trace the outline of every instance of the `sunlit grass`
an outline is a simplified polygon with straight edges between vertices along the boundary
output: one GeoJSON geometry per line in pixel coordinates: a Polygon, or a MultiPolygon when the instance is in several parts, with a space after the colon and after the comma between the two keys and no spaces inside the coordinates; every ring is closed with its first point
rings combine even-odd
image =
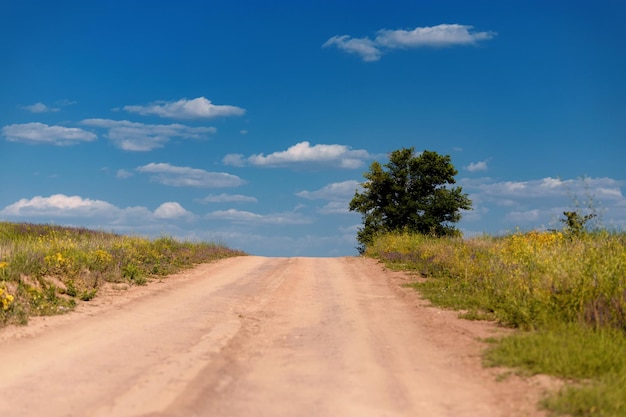
{"type": "Polygon", "coordinates": [[[432,238],[421,235],[381,235],[367,251],[367,255],[379,258],[392,265],[416,270],[426,277],[437,278],[414,285],[432,297],[438,297],[440,302],[450,307],[463,302],[462,308],[483,310],[491,313],[505,325],[527,329],[540,328],[554,322],[584,322],[594,326],[609,326],[626,330],[626,235],[606,232],[589,233],[575,238],[556,232],[528,232],[497,238],[487,236],[471,239],[449,238],[432,238]],[[454,297],[463,299],[455,301],[445,300],[454,297]]]}
{"type": "Polygon", "coordinates": [[[626,416],[626,234],[603,231],[584,233],[534,232],[520,232],[502,237],[484,236],[470,239],[452,238],[439,238],[410,234],[388,234],[379,236],[367,250],[366,255],[381,259],[391,267],[416,271],[428,279],[412,285],[436,305],[461,310],[463,317],[475,319],[494,319],[507,326],[519,328],[520,332],[496,341],[486,352],[486,364],[518,368],[525,373],[542,373],[564,378],[570,382],[560,392],[552,394],[543,402],[544,406],[557,413],[579,416],[626,416]]]}
{"type": "Polygon", "coordinates": [[[70,310],[75,307],[77,300],[87,301],[95,297],[100,286],[105,282],[124,282],[143,286],[151,277],[167,275],[203,262],[207,262],[230,256],[244,255],[243,253],[218,244],[201,242],[182,242],[169,237],[161,237],[153,240],[135,236],[126,236],[80,228],[72,228],[48,225],[0,222],[0,325],[11,323],[26,323],[29,316],[56,314],[70,310]]]}

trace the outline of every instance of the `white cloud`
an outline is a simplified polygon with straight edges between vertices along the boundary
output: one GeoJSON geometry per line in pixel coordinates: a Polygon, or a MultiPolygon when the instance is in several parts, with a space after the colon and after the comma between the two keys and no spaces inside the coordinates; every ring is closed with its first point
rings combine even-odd
{"type": "Polygon", "coordinates": [[[55,112],[60,111],[60,108],[56,108],[50,107],[40,102],[38,102],[32,105],[24,106],[23,105],[22,109],[27,110],[33,113],[38,113],[55,112]]]}
{"type": "Polygon", "coordinates": [[[185,99],[181,99],[177,101],[159,101],[151,103],[147,105],[128,105],[123,107],[126,111],[143,115],[155,115],[162,117],[181,119],[195,119],[210,118],[228,116],[239,116],[244,114],[245,110],[236,106],[226,105],[215,105],[209,100],[204,97],[199,97],[191,100],[185,99]]]}
{"type": "Polygon", "coordinates": [[[99,217],[110,218],[119,213],[120,209],[107,202],[100,200],[93,200],[76,196],[68,196],[61,194],[56,194],[48,197],[37,196],[30,199],[25,198],[5,207],[4,209],[0,211],[0,215],[14,217],[34,216],[39,217],[99,217]]]}
{"type": "Polygon", "coordinates": [[[364,160],[371,158],[370,154],[364,150],[355,150],[343,145],[325,145],[323,144],[311,146],[309,142],[305,141],[292,146],[285,151],[275,152],[266,156],[263,154],[252,155],[246,158],[240,154],[228,154],[223,159],[223,163],[227,165],[237,166],[278,167],[312,165],[317,165],[330,166],[351,169],[357,168],[363,165],[364,160]]]}
{"type": "Polygon", "coordinates": [[[185,218],[189,218],[193,217],[193,214],[182,207],[179,203],[175,202],[167,202],[160,205],[154,212],[154,216],[159,219],[168,219],[185,218]]]}
{"type": "Polygon", "coordinates": [[[464,168],[470,172],[472,172],[484,171],[488,170],[487,161],[479,161],[481,162],[471,163],[464,168]]]}
{"type": "Polygon", "coordinates": [[[59,106],[64,107],[76,104],[78,102],[74,100],[64,99],[62,99],[55,102],[55,105],[59,106]]]}
{"type": "Polygon", "coordinates": [[[354,196],[356,190],[360,188],[360,183],[353,180],[349,180],[341,182],[328,184],[320,189],[313,191],[303,191],[296,193],[297,196],[311,200],[321,199],[322,200],[330,200],[327,204],[317,210],[322,214],[349,214],[350,212],[348,208],[349,202],[354,196]]]}
{"type": "Polygon", "coordinates": [[[476,186],[478,192],[484,195],[518,199],[523,198],[539,198],[593,194],[595,197],[603,199],[622,199],[623,197],[620,187],[621,182],[608,178],[593,178],[562,180],[557,178],[547,177],[540,180],[492,182],[489,180],[482,184],[476,186]]]}
{"type": "Polygon", "coordinates": [[[223,159],[222,161],[225,165],[238,167],[242,167],[246,165],[245,156],[242,154],[227,154],[223,159]]]}
{"type": "Polygon", "coordinates": [[[196,201],[204,204],[213,203],[224,203],[228,202],[245,203],[250,202],[255,203],[258,201],[255,197],[237,194],[227,194],[223,193],[218,195],[210,194],[203,198],[196,201]]]}
{"type": "Polygon", "coordinates": [[[517,223],[525,223],[534,222],[538,221],[541,217],[542,212],[538,209],[530,209],[532,210],[520,211],[512,211],[505,216],[505,220],[517,223]]]}
{"type": "Polygon", "coordinates": [[[358,55],[366,62],[378,61],[382,54],[382,52],[375,42],[367,38],[352,38],[347,35],[342,35],[340,36],[334,36],[327,40],[323,45],[323,47],[336,46],[337,48],[346,52],[358,55]]]}
{"type": "Polygon", "coordinates": [[[85,142],[95,141],[98,137],[94,134],[79,128],[69,128],[55,125],[51,126],[37,122],[22,124],[14,124],[2,127],[2,134],[6,137],[7,141],[40,144],[50,144],[58,146],[65,146],[85,142]]]}
{"type": "Polygon", "coordinates": [[[454,24],[440,24],[440,25],[429,27],[418,27],[410,31],[404,30],[389,30],[383,29],[378,31],[375,41],[376,44],[387,48],[443,47],[461,45],[475,45],[480,41],[492,39],[496,34],[493,32],[473,32],[473,26],[454,24]]]}
{"type": "Polygon", "coordinates": [[[349,226],[345,226],[339,227],[339,230],[343,233],[356,235],[357,231],[362,228],[362,224],[358,223],[360,224],[354,224],[349,226]]]}
{"type": "Polygon", "coordinates": [[[149,151],[157,148],[161,148],[173,138],[198,139],[202,139],[216,132],[215,127],[191,127],[180,124],[171,124],[167,125],[138,123],[125,120],[118,121],[107,119],[85,119],[80,123],[86,125],[101,128],[108,129],[108,133],[106,136],[117,148],[128,151],[149,151]]]}
{"type": "Polygon", "coordinates": [[[341,50],[358,55],[365,61],[378,61],[386,50],[426,47],[443,47],[461,45],[475,45],[481,41],[492,39],[497,34],[493,32],[474,32],[472,26],[455,24],[441,24],[433,27],[418,27],[412,30],[394,30],[380,29],[373,40],[367,37],[361,38],[353,38],[348,35],[334,36],[324,43],[323,47],[335,46],[341,50]]]}
{"type": "Polygon", "coordinates": [[[219,210],[211,212],[206,215],[206,219],[212,219],[230,221],[234,223],[255,224],[274,224],[279,225],[308,224],[312,222],[311,219],[295,212],[273,213],[263,215],[247,211],[243,211],[234,209],[230,209],[226,210],[219,210]]]}
{"type": "Polygon", "coordinates": [[[469,192],[470,198],[473,202],[474,210],[463,214],[463,222],[474,222],[483,221],[488,222],[487,229],[506,230],[513,230],[518,226],[523,229],[536,228],[559,228],[563,225],[558,220],[563,218],[563,211],[578,210],[584,213],[593,212],[598,215],[597,224],[611,227],[622,224],[626,221],[626,199],[621,190],[624,182],[605,177],[597,178],[562,179],[547,177],[537,180],[517,181],[496,181],[490,178],[463,178],[459,182],[465,192],[469,192]]]}
{"type": "Polygon", "coordinates": [[[153,212],[146,208],[140,206],[121,208],[105,201],[86,198],[79,196],[69,196],[62,194],[55,194],[47,197],[36,196],[29,199],[25,198],[7,206],[0,211],[0,216],[5,218],[26,219],[60,220],[66,222],[70,219],[86,222],[90,228],[104,227],[118,229],[126,229],[131,233],[136,233],[140,229],[148,230],[155,227],[161,220],[174,220],[182,218],[192,220],[196,217],[176,202],[167,202],[162,204],[153,212]]]}
{"type": "Polygon", "coordinates": [[[151,163],[135,168],[137,172],[152,174],[152,180],[156,181],[164,185],[179,187],[201,187],[205,188],[234,187],[242,185],[245,182],[237,176],[231,174],[220,172],[211,172],[195,168],[174,166],[167,163],[151,163]]]}
{"type": "Polygon", "coordinates": [[[116,178],[121,179],[129,178],[133,176],[134,175],[133,173],[123,169],[119,169],[116,173],[116,178]]]}
{"type": "Polygon", "coordinates": [[[297,196],[311,200],[315,199],[332,200],[342,200],[351,199],[354,195],[356,190],[360,187],[360,182],[353,180],[349,180],[341,182],[328,184],[320,189],[313,191],[303,191],[296,193],[297,196]]]}
{"type": "Polygon", "coordinates": [[[339,201],[331,201],[319,209],[320,214],[350,214],[347,202],[339,201]]]}

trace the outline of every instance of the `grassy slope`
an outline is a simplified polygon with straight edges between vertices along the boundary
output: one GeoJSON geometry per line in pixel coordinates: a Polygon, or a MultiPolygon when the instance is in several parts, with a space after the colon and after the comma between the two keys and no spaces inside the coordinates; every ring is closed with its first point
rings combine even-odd
{"type": "Polygon", "coordinates": [[[151,277],[168,275],[193,265],[243,253],[218,244],[181,242],[169,237],[162,237],[152,240],[140,237],[126,236],[85,229],[46,225],[0,222],[0,326],[12,323],[25,324],[29,316],[59,314],[73,309],[78,301],[88,301],[97,295],[98,288],[105,282],[124,282],[136,285],[144,285],[151,277]]]}
{"type": "Polygon", "coordinates": [[[436,305],[463,311],[462,316],[473,319],[495,319],[504,325],[519,328],[517,334],[493,342],[484,355],[487,366],[509,366],[528,374],[543,373],[563,378],[570,382],[563,390],[548,397],[542,405],[558,414],[569,414],[577,416],[626,416],[626,234],[600,232],[574,236],[556,232],[545,233],[529,232],[498,238],[488,236],[472,239],[434,239],[419,235],[395,234],[381,236],[367,250],[366,255],[381,259],[394,268],[417,271],[429,279],[413,286],[436,305]]]}

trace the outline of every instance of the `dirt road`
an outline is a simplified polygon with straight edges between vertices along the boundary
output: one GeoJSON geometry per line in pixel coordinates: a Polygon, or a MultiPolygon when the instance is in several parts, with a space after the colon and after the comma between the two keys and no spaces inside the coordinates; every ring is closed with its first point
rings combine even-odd
{"type": "Polygon", "coordinates": [[[108,290],[120,293],[115,297],[104,294],[69,315],[36,319],[28,326],[0,329],[0,416],[114,416],[209,416],[213,417],[274,416],[356,416],[361,417],[404,416],[449,417],[540,416],[534,405],[542,388],[537,383],[511,378],[496,382],[496,371],[481,368],[477,338],[493,335],[494,325],[458,320],[456,314],[429,307],[414,292],[400,286],[408,277],[386,270],[374,260],[361,258],[282,258],[238,257],[203,266],[145,287],[108,290]]]}

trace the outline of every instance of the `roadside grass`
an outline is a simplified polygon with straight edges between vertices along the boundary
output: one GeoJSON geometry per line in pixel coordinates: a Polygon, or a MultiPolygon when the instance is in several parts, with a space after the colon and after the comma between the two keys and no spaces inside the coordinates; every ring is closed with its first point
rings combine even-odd
{"type": "Polygon", "coordinates": [[[135,236],[126,236],[88,229],[38,224],[0,222],[0,327],[9,324],[26,324],[30,316],[60,314],[73,309],[79,301],[88,301],[96,297],[99,288],[104,282],[144,285],[152,278],[165,276],[200,263],[212,261],[226,257],[244,255],[241,251],[233,250],[219,244],[200,242],[182,242],[166,236],[151,240],[135,236]]]}
{"type": "Polygon", "coordinates": [[[559,392],[551,393],[541,405],[556,414],[569,414],[575,416],[626,416],[626,234],[603,231],[579,233],[533,231],[525,233],[519,232],[503,237],[484,236],[470,239],[452,238],[439,238],[410,234],[381,234],[366,251],[365,255],[381,259],[391,268],[415,271],[428,279],[411,285],[435,305],[462,311],[459,316],[471,319],[490,319],[520,330],[512,335],[491,342],[484,356],[485,365],[513,367],[523,374],[545,374],[563,378],[567,383],[559,392]]]}

